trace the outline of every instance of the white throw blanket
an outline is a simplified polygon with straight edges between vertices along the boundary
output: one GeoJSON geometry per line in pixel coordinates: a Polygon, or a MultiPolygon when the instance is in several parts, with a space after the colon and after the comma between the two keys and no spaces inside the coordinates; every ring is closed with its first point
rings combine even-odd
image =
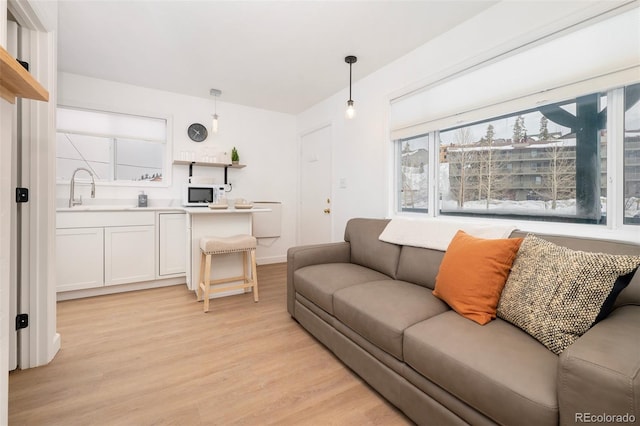
{"type": "Polygon", "coordinates": [[[434,249],[445,251],[458,230],[462,230],[473,236],[486,239],[507,238],[516,227],[509,225],[456,222],[440,219],[412,219],[398,218],[390,221],[379,237],[379,240],[395,244],[434,249]]]}

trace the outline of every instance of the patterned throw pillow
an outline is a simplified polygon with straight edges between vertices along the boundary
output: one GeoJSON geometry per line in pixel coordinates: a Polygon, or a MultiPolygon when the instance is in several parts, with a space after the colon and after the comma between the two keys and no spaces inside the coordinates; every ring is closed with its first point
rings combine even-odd
{"type": "Polygon", "coordinates": [[[604,307],[610,309],[613,305],[613,299],[630,281],[640,262],[640,256],[615,255],[577,251],[557,245],[532,235],[527,235],[521,245],[510,275],[503,290],[497,309],[497,316],[519,327],[538,340],[554,353],[558,355],[589,329],[596,321],[602,319],[606,313],[600,314],[604,307]]]}

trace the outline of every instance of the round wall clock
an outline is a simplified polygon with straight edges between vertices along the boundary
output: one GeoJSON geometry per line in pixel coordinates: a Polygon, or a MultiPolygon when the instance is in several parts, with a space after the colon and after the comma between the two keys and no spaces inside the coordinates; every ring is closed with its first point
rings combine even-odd
{"type": "Polygon", "coordinates": [[[205,126],[199,123],[192,123],[188,128],[188,134],[189,138],[195,142],[202,142],[207,138],[208,134],[207,130],[205,126]]]}

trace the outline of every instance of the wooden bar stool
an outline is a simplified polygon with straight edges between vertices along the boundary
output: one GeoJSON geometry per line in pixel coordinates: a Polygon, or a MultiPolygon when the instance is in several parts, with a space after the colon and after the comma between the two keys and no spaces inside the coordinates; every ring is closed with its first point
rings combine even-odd
{"type": "Polygon", "coordinates": [[[204,298],[204,312],[209,312],[209,297],[211,293],[226,291],[237,289],[252,289],[254,298],[254,302],[258,302],[258,287],[255,252],[256,248],[256,238],[250,235],[237,235],[229,237],[204,237],[200,239],[201,259],[199,284],[197,291],[198,302],[204,298]],[[233,277],[211,280],[211,263],[212,255],[235,253],[243,252],[243,275],[233,277]],[[211,286],[220,284],[240,281],[244,282],[211,288],[211,286]],[[247,260],[248,254],[250,254],[251,271],[250,275],[247,260]]]}

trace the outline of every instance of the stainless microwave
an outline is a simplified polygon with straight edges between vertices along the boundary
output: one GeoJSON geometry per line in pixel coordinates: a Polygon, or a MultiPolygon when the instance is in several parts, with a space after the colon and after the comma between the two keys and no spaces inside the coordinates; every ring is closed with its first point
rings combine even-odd
{"type": "Polygon", "coordinates": [[[189,207],[202,206],[206,207],[211,203],[216,203],[224,197],[225,189],[225,185],[205,184],[199,184],[189,183],[185,185],[183,196],[183,206],[189,207]]]}

